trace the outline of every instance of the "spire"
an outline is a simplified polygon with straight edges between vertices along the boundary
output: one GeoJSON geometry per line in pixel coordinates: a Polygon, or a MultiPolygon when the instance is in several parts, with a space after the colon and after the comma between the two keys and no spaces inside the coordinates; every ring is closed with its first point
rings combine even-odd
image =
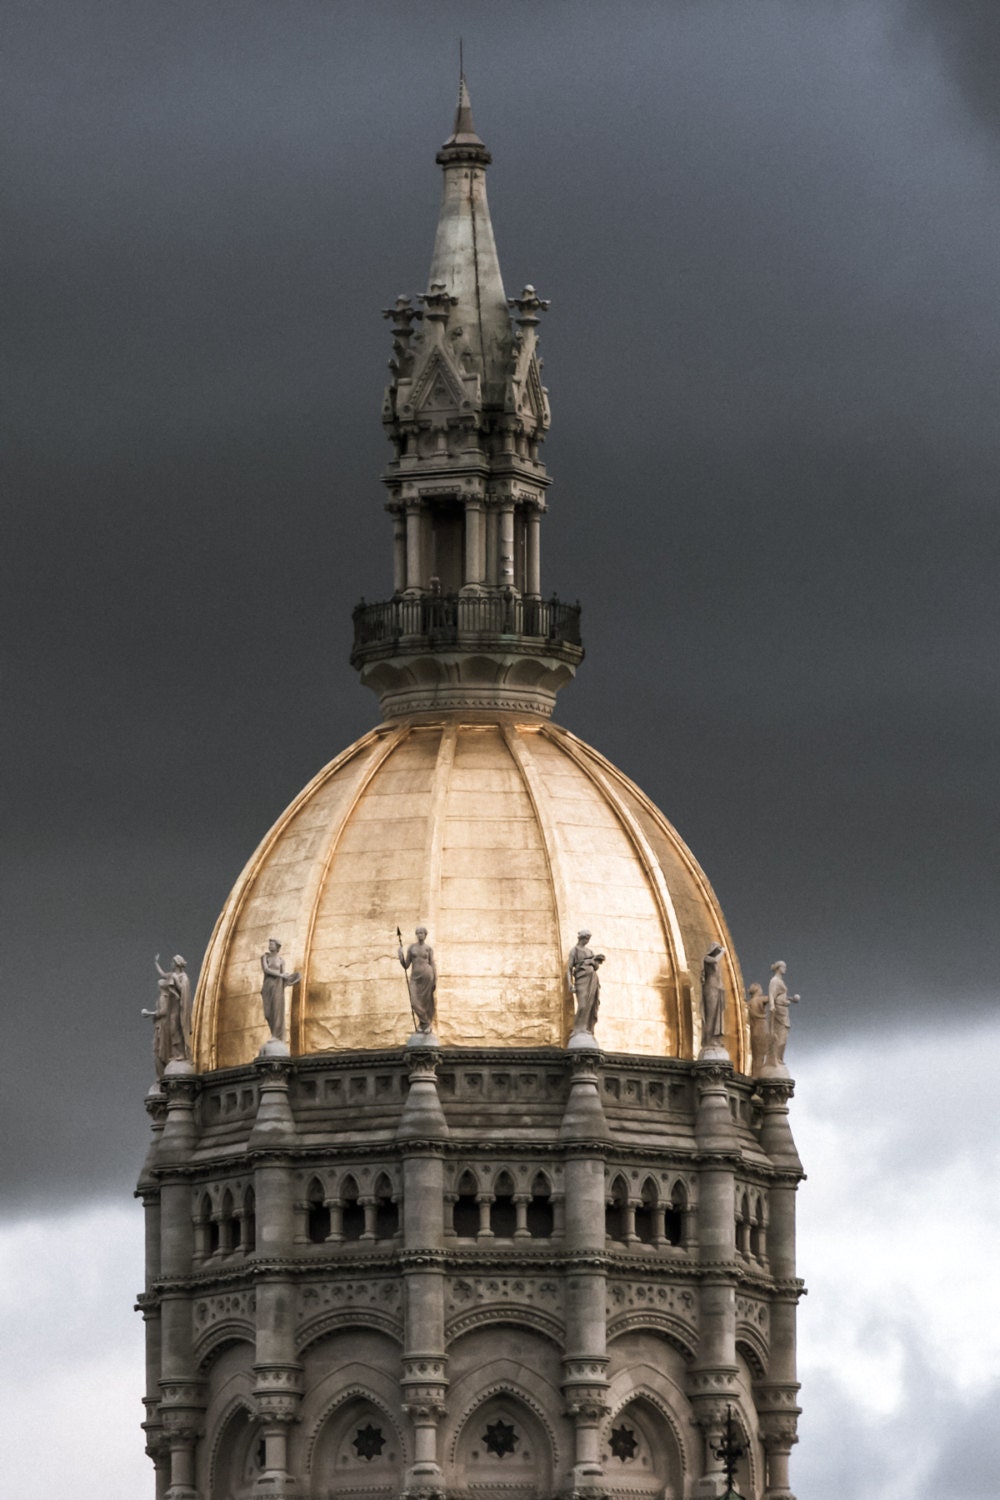
{"type": "Polygon", "coordinates": [[[463,72],[460,76],[459,91],[453,133],[444,144],[436,160],[444,166],[447,152],[447,159],[477,160],[484,166],[489,165],[491,157],[475,128],[467,83],[463,72]]]}
{"type": "Polygon", "coordinates": [[[549,479],[539,452],[551,419],[537,351],[539,314],[549,306],[529,286],[514,300],[505,296],[486,195],[485,176],[491,157],[474,126],[467,83],[461,74],[453,132],[436,156],[445,180],[427,290],[415,302],[402,295],[384,314],[393,324],[393,354],[382,419],[395,453],[384,475],[394,527],[392,600],[356,609],[353,661],[389,716],[454,708],[503,708],[548,716],[559,688],[571,678],[581,658],[577,607],[542,598],[539,533],[549,479]]]}
{"type": "Polygon", "coordinates": [[[492,157],[475,130],[467,84],[461,76],[454,131],[435,158],[445,171],[441,207],[428,281],[430,293],[444,293],[453,300],[448,330],[462,330],[455,338],[455,351],[463,353],[466,368],[475,371],[483,382],[483,401],[490,405],[499,399],[509,359],[511,331],[506,299],[487,200],[485,174],[492,157]]]}

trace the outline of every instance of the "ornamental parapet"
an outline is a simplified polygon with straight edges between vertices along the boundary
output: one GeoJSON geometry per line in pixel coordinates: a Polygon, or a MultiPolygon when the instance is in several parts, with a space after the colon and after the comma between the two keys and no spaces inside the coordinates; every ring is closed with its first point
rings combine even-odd
{"type": "Polygon", "coordinates": [[[509,647],[511,637],[524,639],[525,644],[580,648],[580,604],[565,604],[555,598],[523,597],[511,590],[476,595],[424,593],[398,596],[381,603],[359,603],[353,611],[354,639],[351,662],[358,667],[372,658],[420,639],[422,649],[444,649],[456,646],[472,649],[500,640],[509,647]]]}

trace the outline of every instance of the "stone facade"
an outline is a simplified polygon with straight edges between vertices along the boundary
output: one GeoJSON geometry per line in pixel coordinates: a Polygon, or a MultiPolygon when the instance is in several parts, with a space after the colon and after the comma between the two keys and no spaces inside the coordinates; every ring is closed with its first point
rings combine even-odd
{"type": "Polygon", "coordinates": [[[721,1493],[726,1487],[713,1453],[730,1407],[748,1448],[737,1486],[746,1500],[787,1500],[787,1460],[796,1422],[794,1191],[801,1172],[787,1124],[788,1082],[754,1083],[721,1064],[621,1057],[584,1050],[475,1051],[411,1045],[402,1050],[290,1059],[275,1057],[198,1078],[175,1063],[149,1099],[155,1138],[139,1185],[147,1216],[147,1286],[141,1302],[150,1340],[146,1429],[160,1500],[248,1500],[263,1493],[307,1498],[447,1495],[452,1500],[548,1500],[554,1496],[690,1498],[721,1493]]]}
{"type": "Polygon", "coordinates": [[[728,1489],[719,1446],[735,1430],[745,1450],[735,1479],[743,1500],[792,1500],[787,1468],[797,1420],[795,1191],[802,1174],[786,1118],[792,1085],[783,1066],[751,1079],[743,987],[720,908],[701,869],[656,807],[613,766],[547,721],[557,692],[580,663],[579,609],[541,596],[539,534],[548,477],[538,454],[550,417],[535,346],[540,298],[505,299],[485,199],[486,148],[475,132],[463,81],[454,133],[440,152],[445,191],[427,294],[393,308],[394,354],[383,419],[394,450],[385,478],[393,523],[394,596],[355,611],[354,665],[379,696],[386,722],[320,773],[269,833],[238,880],[210,944],[194,1007],[194,1032],[147,1097],[154,1135],[138,1187],[146,1212],[147,1443],[161,1500],[555,1500],[704,1500],[728,1489]],[[405,911],[435,947],[438,1037],[421,1032],[399,1047],[404,982],[386,940],[405,911]],[[565,962],[582,921],[602,945],[602,1009],[564,1050],[574,1015],[565,962]],[[264,1024],[260,952],[287,952],[290,1028],[264,1024]],[[722,952],[715,1027],[701,1047],[696,968],[702,955],[722,952]]]}

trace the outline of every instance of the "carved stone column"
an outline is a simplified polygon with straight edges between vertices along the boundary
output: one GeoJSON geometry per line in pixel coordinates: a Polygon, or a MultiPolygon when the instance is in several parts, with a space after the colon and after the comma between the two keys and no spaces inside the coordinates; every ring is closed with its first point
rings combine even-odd
{"type": "Polygon", "coordinates": [[[423,565],[422,508],[418,501],[407,501],[405,509],[406,561],[406,591],[417,591],[425,586],[423,565]]]}
{"type": "Polygon", "coordinates": [[[294,1253],[294,1180],[291,1156],[297,1134],[289,1100],[290,1059],[272,1041],[254,1066],[259,1079],[258,1111],[247,1145],[255,1157],[254,1180],[257,1231],[254,1258],[260,1268],[256,1283],[256,1333],[254,1402],[265,1446],[264,1468],[255,1485],[255,1493],[285,1497],[299,1496],[302,1492],[290,1465],[288,1446],[290,1426],[297,1418],[301,1397],[302,1369],[295,1356],[296,1286],[281,1264],[294,1253]]]}
{"type": "Polygon", "coordinates": [[[155,1467],[157,1500],[162,1500],[169,1480],[169,1449],[164,1436],[159,1410],[161,1394],[159,1384],[162,1366],[162,1335],[159,1299],[154,1290],[161,1273],[162,1237],[161,1195],[155,1172],[168,1109],[166,1093],[158,1086],[149,1091],[144,1103],[152,1124],[152,1139],[137,1187],[143,1203],[145,1223],[145,1291],[139,1300],[145,1327],[146,1372],[145,1419],[142,1425],[146,1436],[146,1451],[155,1467]]]}
{"type": "Polygon", "coordinates": [[[605,1155],[609,1132],[599,1093],[600,1052],[592,1050],[570,1051],[571,1085],[559,1135],[565,1151],[566,1345],[563,1361],[563,1387],[567,1413],[575,1423],[573,1491],[574,1497],[602,1497],[606,1491],[600,1448],[600,1428],[607,1411],[605,1204],[605,1155]]]}
{"type": "Polygon", "coordinates": [[[713,1451],[721,1441],[728,1403],[738,1404],[735,1340],[735,1291],[737,1268],[735,1260],[735,1172],[741,1157],[728,1102],[727,1086],[732,1074],[732,1064],[709,1060],[694,1064],[698,1101],[695,1130],[699,1179],[698,1202],[698,1252],[702,1274],[700,1279],[698,1356],[687,1382],[696,1421],[703,1431],[705,1452],[702,1475],[691,1492],[699,1500],[724,1494],[727,1486],[724,1473],[713,1451]]]}
{"type": "Polygon", "coordinates": [[[499,568],[498,582],[501,588],[513,588],[515,580],[514,567],[514,502],[505,496],[500,503],[499,524],[499,568]]]}
{"type": "Polygon", "coordinates": [[[464,587],[471,592],[479,592],[483,585],[485,569],[485,538],[482,503],[478,497],[467,500],[465,506],[465,542],[464,587]]]}
{"type": "Polygon", "coordinates": [[[803,1172],[789,1126],[788,1104],[794,1089],[793,1081],[758,1079],[757,1087],[763,1102],[761,1144],[776,1171],[769,1188],[768,1247],[769,1268],[777,1286],[770,1307],[770,1354],[767,1377],[755,1386],[755,1397],[767,1458],[767,1483],[763,1500],[794,1500],[788,1474],[790,1449],[797,1440],[798,1392],[796,1361],[796,1306],[803,1286],[796,1276],[795,1241],[795,1193],[803,1172]]]}
{"type": "Polygon", "coordinates": [[[444,1325],[444,1182],[443,1151],[449,1132],[438,1094],[436,1076],[439,1054],[432,1038],[420,1035],[406,1050],[411,1085],[396,1134],[403,1161],[403,1249],[401,1256],[404,1284],[403,1406],[412,1421],[414,1437],[413,1462],[405,1480],[405,1494],[427,1500],[436,1500],[445,1493],[438,1449],[438,1423],[444,1414],[447,1388],[444,1325]]]}
{"type": "Polygon", "coordinates": [[[404,508],[395,504],[392,508],[393,532],[393,587],[395,595],[402,593],[407,585],[407,554],[406,517],[404,508]]]}
{"type": "Polygon", "coordinates": [[[169,1451],[169,1477],[164,1500],[197,1500],[194,1484],[195,1446],[200,1433],[204,1406],[203,1386],[196,1373],[193,1358],[192,1298],[184,1288],[193,1266],[193,1221],[190,1184],[184,1172],[199,1138],[194,1106],[201,1085],[190,1063],[176,1060],[167,1065],[161,1084],[166,1100],[166,1114],[157,1154],[157,1171],[160,1178],[160,1242],[159,1246],[160,1330],[159,1416],[165,1445],[169,1451]]]}
{"type": "Polygon", "coordinates": [[[540,534],[541,512],[537,506],[531,506],[526,511],[526,593],[533,598],[539,598],[541,594],[540,549],[540,534]]]}

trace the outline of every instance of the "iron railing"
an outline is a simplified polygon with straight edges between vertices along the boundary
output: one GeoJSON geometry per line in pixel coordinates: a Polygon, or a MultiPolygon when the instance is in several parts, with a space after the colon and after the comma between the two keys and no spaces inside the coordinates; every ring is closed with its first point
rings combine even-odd
{"type": "Polygon", "coordinates": [[[509,592],[483,595],[429,594],[412,597],[402,596],[381,603],[358,603],[353,612],[355,652],[369,647],[392,644],[406,637],[424,637],[440,644],[457,643],[462,636],[518,636],[580,646],[580,605],[563,603],[553,596],[549,599],[523,598],[509,592]]]}

